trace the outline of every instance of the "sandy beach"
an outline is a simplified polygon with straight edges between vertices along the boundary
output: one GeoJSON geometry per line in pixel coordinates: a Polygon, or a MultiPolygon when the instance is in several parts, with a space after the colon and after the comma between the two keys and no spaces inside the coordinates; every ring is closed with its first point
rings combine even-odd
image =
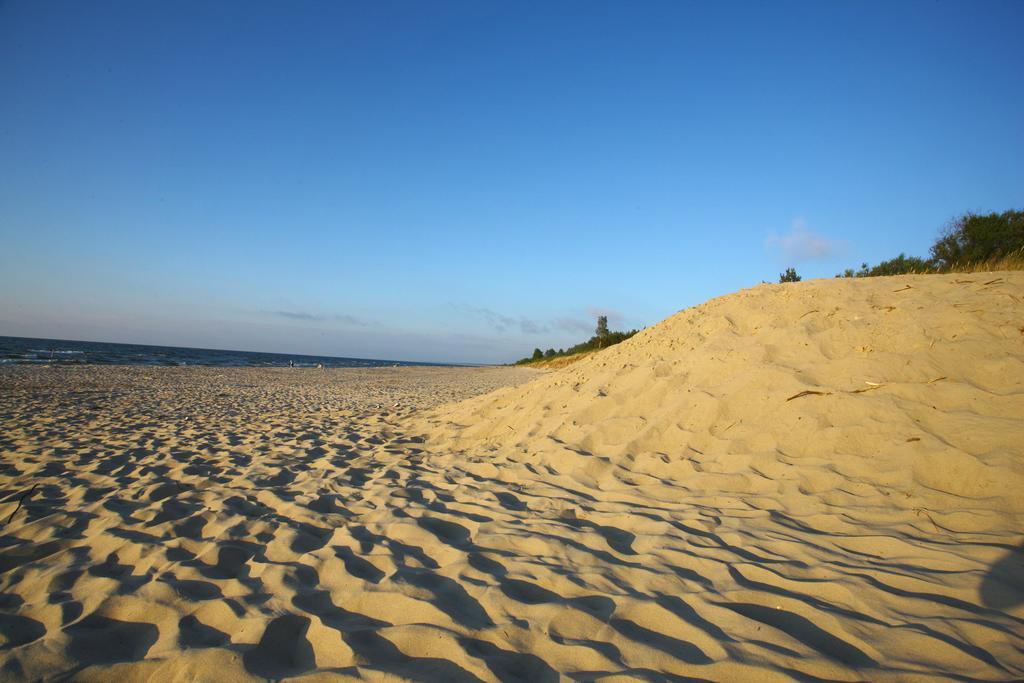
{"type": "Polygon", "coordinates": [[[627,341],[553,373],[511,368],[394,368],[357,370],[94,367],[4,367],[0,371],[0,679],[253,681],[286,678],[448,681],[547,680],[1016,680],[1024,672],[1024,272],[835,279],[754,287],[684,310],[627,341]]]}

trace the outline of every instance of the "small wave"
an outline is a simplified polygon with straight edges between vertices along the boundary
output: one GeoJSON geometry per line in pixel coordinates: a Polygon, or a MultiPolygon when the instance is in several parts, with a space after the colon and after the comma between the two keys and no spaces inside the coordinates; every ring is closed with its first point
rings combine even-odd
{"type": "Polygon", "coordinates": [[[29,351],[34,353],[55,354],[69,355],[72,354],[81,354],[85,352],[79,350],[68,350],[46,349],[29,349],[29,351]]]}

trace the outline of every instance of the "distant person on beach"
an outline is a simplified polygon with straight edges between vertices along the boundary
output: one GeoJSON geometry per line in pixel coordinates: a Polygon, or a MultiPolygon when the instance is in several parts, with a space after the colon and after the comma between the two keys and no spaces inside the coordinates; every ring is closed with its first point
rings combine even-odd
{"type": "Polygon", "coordinates": [[[289,360],[289,367],[294,367],[294,362],[293,360],[289,360]]]}

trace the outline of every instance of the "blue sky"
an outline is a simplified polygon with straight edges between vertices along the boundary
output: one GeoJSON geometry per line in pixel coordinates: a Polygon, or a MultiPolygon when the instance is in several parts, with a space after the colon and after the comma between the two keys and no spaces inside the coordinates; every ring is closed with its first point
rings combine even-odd
{"type": "Polygon", "coordinates": [[[1024,53],[1018,48],[1024,2],[865,2],[245,3],[0,2],[0,334],[429,361],[501,362],[583,340],[603,311],[618,328],[648,326],[687,306],[768,280],[791,264],[808,279],[904,253],[923,255],[943,225],[958,214],[1024,208],[1024,53]]]}

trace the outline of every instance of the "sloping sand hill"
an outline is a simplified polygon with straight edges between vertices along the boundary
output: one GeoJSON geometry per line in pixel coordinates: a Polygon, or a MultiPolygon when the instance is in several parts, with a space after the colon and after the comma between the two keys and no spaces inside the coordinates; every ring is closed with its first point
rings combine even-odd
{"type": "Polygon", "coordinates": [[[534,382],[471,400],[436,414],[428,427],[430,451],[451,453],[431,461],[461,493],[457,499],[499,523],[466,524],[475,548],[497,548],[499,567],[480,579],[514,584],[550,609],[543,618],[515,615],[531,625],[529,647],[560,671],[614,671],[617,666],[716,679],[754,675],[727,666],[844,680],[930,676],[1002,679],[1024,673],[1024,272],[838,280],[755,287],[684,311],[621,344],[534,382]],[[594,596],[608,601],[606,613],[565,609],[594,596]]]}
{"type": "MultiPolygon", "coordinates": [[[[187,372],[59,386],[0,377],[0,521],[8,521],[0,538],[0,676],[9,679],[71,676],[80,680],[242,680],[291,677],[327,679],[496,680],[1015,680],[1024,668],[1024,272],[823,281],[756,287],[686,310],[623,343],[560,371],[455,404],[413,411],[396,384],[376,391],[401,408],[351,398],[352,383],[280,380],[224,371],[213,377],[187,372]]],[[[437,395],[459,394],[438,382],[437,395]]]]}

